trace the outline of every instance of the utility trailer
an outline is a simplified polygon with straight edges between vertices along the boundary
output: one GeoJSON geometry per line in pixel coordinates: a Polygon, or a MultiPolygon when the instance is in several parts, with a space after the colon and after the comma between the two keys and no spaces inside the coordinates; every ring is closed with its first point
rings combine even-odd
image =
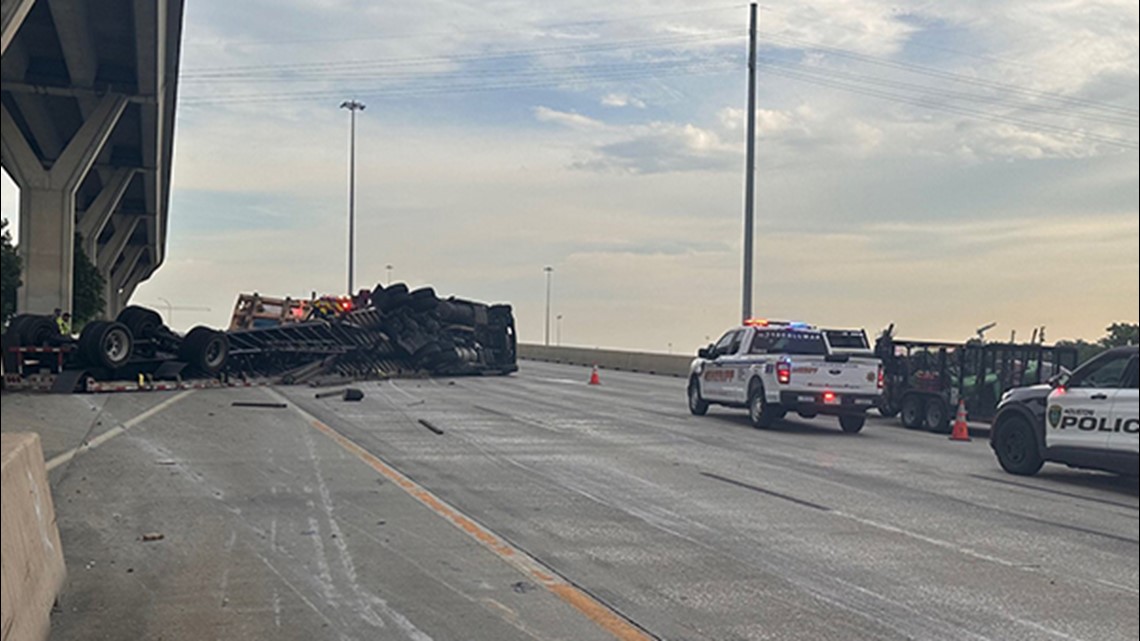
{"type": "Polygon", "coordinates": [[[990,422],[1004,393],[1013,388],[1044,383],[1057,374],[1075,369],[1079,361],[1076,348],[1035,343],[1004,343],[973,340],[962,343],[900,339],[892,337],[893,327],[886,329],[876,342],[875,353],[883,364],[884,384],[879,410],[886,417],[898,416],[905,427],[947,433],[959,402],[964,401],[970,421],[990,422]]]}

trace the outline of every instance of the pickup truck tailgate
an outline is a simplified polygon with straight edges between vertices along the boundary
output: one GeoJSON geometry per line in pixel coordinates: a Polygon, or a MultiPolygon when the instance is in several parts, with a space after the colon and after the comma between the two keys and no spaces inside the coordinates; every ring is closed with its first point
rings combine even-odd
{"type": "Polygon", "coordinates": [[[809,363],[794,363],[792,367],[792,381],[795,386],[814,389],[853,393],[874,394],[878,392],[877,381],[879,364],[877,359],[865,357],[856,357],[852,356],[843,361],[836,359],[829,362],[821,358],[809,363]]]}

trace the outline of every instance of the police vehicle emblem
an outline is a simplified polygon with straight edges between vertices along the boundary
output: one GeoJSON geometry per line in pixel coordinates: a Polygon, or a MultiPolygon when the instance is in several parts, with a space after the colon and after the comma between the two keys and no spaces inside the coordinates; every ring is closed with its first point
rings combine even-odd
{"type": "Polygon", "coordinates": [[[1048,411],[1048,421],[1053,428],[1057,428],[1061,422],[1062,416],[1062,407],[1059,405],[1052,405],[1048,411]]]}

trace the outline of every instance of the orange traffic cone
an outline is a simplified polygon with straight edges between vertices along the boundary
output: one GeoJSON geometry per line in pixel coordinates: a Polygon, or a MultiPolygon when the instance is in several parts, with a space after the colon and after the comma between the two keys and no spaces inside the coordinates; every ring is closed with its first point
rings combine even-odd
{"type": "Polygon", "coordinates": [[[592,371],[588,384],[591,385],[600,385],[600,379],[597,365],[594,365],[592,371]]]}
{"type": "Polygon", "coordinates": [[[971,441],[968,429],[967,416],[964,400],[960,400],[958,406],[950,437],[950,440],[959,441],[971,441]]]}

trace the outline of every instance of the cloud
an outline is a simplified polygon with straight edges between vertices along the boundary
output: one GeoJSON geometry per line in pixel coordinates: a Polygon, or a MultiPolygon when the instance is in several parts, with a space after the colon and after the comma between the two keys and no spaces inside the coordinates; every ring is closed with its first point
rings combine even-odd
{"type": "Polygon", "coordinates": [[[603,106],[614,107],[634,107],[640,109],[645,109],[647,105],[641,100],[623,93],[610,93],[603,96],[600,101],[603,106]]]}
{"type": "Polygon", "coordinates": [[[597,130],[605,128],[605,124],[598,120],[576,113],[560,111],[543,106],[536,106],[534,110],[534,116],[539,122],[552,123],[582,131],[597,130]]]}

